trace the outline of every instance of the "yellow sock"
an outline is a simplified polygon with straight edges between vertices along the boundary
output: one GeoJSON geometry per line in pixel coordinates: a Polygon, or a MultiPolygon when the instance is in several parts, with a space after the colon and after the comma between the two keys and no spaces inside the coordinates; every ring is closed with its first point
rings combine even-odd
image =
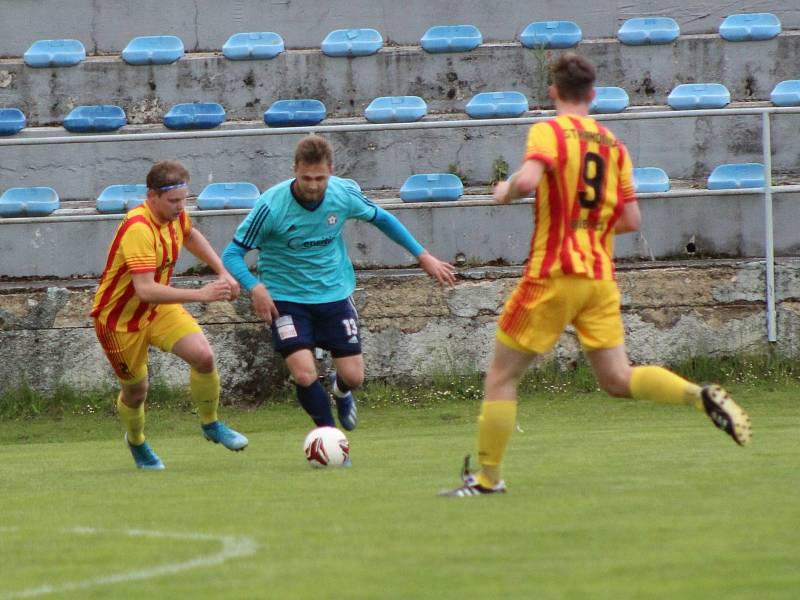
{"type": "Polygon", "coordinates": [[[217,412],[220,394],[220,380],[218,372],[216,369],[208,373],[203,373],[191,368],[190,375],[190,389],[192,398],[201,420],[202,424],[212,423],[218,419],[217,412]]]}
{"type": "Polygon", "coordinates": [[[701,387],[688,381],[666,369],[656,366],[641,366],[633,368],[630,384],[630,391],[633,398],[639,400],[647,400],[670,404],[686,404],[698,407],[701,402],[700,395],[701,387]]]}
{"type": "Polygon", "coordinates": [[[143,433],[145,420],[144,402],[136,409],[129,407],[123,403],[121,393],[117,399],[116,406],[119,417],[127,431],[128,442],[134,445],[139,445],[145,442],[145,438],[143,433]]]}
{"type": "Polygon", "coordinates": [[[513,431],[516,421],[517,400],[490,401],[482,402],[481,413],[479,420],[479,461],[482,467],[480,472],[477,476],[478,482],[485,487],[491,487],[500,481],[500,466],[510,437],[513,431]]]}

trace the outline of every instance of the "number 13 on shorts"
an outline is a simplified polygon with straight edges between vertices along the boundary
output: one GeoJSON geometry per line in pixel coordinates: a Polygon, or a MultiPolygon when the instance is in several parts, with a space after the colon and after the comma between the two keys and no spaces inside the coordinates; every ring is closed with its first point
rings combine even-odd
{"type": "Polygon", "coordinates": [[[354,336],[358,335],[358,325],[356,319],[352,318],[344,319],[342,321],[347,336],[354,336]]]}

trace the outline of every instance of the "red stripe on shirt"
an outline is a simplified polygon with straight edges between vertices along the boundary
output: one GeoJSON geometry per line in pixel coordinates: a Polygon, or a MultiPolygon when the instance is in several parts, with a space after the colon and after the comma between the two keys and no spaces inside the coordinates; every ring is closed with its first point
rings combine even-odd
{"type": "MultiPolygon", "coordinates": [[[[547,239],[546,251],[540,270],[539,277],[547,277],[554,262],[558,248],[560,235],[560,228],[562,224],[562,210],[561,200],[558,189],[557,179],[554,171],[549,171],[547,175],[548,179],[548,198],[550,214],[550,224],[547,239]]],[[[566,147],[564,133],[559,124],[554,121],[547,121],[554,133],[556,139],[559,162],[564,162],[566,147]]]]}

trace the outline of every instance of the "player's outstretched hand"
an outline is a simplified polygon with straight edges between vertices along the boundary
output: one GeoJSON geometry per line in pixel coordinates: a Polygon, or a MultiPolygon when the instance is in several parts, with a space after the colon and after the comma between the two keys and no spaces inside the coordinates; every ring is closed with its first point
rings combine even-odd
{"type": "Polygon", "coordinates": [[[425,249],[417,258],[422,269],[430,276],[435,279],[443,286],[447,285],[453,287],[455,280],[455,268],[449,263],[440,260],[433,256],[425,249]]]}
{"type": "Polygon", "coordinates": [[[224,301],[231,299],[231,287],[229,283],[222,279],[218,279],[207,284],[201,288],[202,302],[224,301]]]}
{"type": "Polygon", "coordinates": [[[251,297],[254,311],[258,317],[265,321],[267,325],[271,325],[274,319],[278,318],[280,315],[267,289],[263,284],[260,283],[251,290],[251,297]]]}
{"type": "Polygon", "coordinates": [[[238,298],[240,294],[240,286],[237,280],[226,271],[224,271],[218,275],[221,280],[227,281],[231,289],[231,294],[229,299],[234,300],[238,298]]]}

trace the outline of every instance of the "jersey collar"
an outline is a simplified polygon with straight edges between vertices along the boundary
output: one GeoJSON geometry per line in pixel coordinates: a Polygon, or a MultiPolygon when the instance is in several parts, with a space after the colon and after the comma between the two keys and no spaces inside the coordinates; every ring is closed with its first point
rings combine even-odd
{"type": "Polygon", "coordinates": [[[313,212],[319,208],[324,201],[325,197],[323,194],[323,198],[317,202],[310,203],[300,200],[295,193],[294,188],[296,179],[292,179],[290,186],[290,192],[292,197],[301,207],[310,212],[313,212]]]}

